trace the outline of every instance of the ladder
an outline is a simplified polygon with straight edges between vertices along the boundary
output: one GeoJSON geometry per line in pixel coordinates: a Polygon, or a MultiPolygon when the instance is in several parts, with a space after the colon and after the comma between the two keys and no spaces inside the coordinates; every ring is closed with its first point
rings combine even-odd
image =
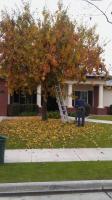
{"type": "Polygon", "coordinates": [[[61,89],[60,84],[58,84],[55,86],[56,96],[56,97],[59,109],[60,113],[61,119],[63,122],[69,122],[69,119],[67,110],[64,99],[63,98],[61,89]]]}

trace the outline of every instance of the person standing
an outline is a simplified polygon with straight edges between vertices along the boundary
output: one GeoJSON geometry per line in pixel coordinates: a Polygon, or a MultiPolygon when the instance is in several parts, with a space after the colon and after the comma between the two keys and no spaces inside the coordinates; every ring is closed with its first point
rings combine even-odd
{"type": "Polygon", "coordinates": [[[85,103],[83,99],[81,99],[78,97],[75,102],[76,116],[76,121],[78,128],[80,126],[84,126],[85,122],[85,103]]]}

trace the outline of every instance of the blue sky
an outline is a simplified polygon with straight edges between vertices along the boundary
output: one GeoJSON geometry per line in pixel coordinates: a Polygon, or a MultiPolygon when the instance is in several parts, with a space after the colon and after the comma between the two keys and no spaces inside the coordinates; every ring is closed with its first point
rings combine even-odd
{"type": "MultiPolygon", "coordinates": [[[[87,26],[91,26],[95,24],[97,25],[97,32],[99,33],[100,37],[100,42],[102,45],[105,41],[106,42],[108,43],[106,47],[105,48],[105,52],[103,55],[104,58],[108,69],[111,71],[112,71],[112,24],[109,24],[106,20],[104,16],[95,8],[88,4],[82,0],[63,0],[63,2],[64,6],[69,8],[68,12],[70,17],[73,19],[76,19],[79,23],[84,22],[82,23],[89,25],[87,26]],[[91,19],[90,21],[90,17],[92,17],[91,19]]],[[[45,6],[52,12],[54,12],[56,9],[58,0],[30,0],[32,10],[38,9],[37,10],[40,15],[43,6],[47,5],[45,6]]],[[[96,2],[96,5],[100,7],[103,11],[106,11],[106,13],[111,21],[112,21],[112,13],[111,15],[112,7],[112,0],[103,0],[99,2],[96,2]]],[[[0,0],[0,11],[6,7],[9,11],[10,13],[11,11],[11,9],[15,7],[16,4],[19,8],[21,4],[21,0],[0,0]]]]}

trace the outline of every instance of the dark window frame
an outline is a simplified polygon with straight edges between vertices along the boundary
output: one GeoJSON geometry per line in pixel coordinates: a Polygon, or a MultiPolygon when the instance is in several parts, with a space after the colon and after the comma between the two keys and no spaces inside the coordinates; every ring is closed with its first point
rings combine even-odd
{"type": "Polygon", "coordinates": [[[26,104],[24,105],[29,104],[36,104],[37,98],[36,92],[33,92],[32,95],[29,95],[29,94],[22,91],[17,91],[19,92],[14,92],[14,94],[10,96],[10,100],[11,104],[26,104]]]}
{"type": "MultiPolygon", "coordinates": [[[[83,98],[82,99],[84,99],[85,103],[90,104],[91,106],[93,106],[93,91],[92,90],[76,90],[76,91],[73,91],[73,95],[76,97],[77,96],[81,98],[81,96],[83,96],[83,95],[81,95],[81,93],[86,93],[87,95],[86,99],[83,98]],[[91,103],[89,102],[89,94],[91,92],[91,103]],[[86,99],[88,99],[86,100],[86,99]]],[[[73,103],[72,103],[74,107],[74,104],[75,104],[75,100],[73,100],[73,103]]]]}

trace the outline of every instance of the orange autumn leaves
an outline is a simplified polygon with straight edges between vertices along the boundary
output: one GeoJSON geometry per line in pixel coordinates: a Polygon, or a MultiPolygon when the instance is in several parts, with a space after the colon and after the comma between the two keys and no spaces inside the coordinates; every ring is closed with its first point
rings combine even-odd
{"type": "Polygon", "coordinates": [[[83,80],[88,71],[90,74],[94,69],[99,70],[102,63],[101,56],[103,49],[99,46],[98,42],[99,38],[95,32],[95,28],[88,28],[84,26],[78,26],[77,23],[72,21],[69,16],[66,9],[64,9],[62,4],[59,1],[57,11],[52,15],[48,10],[44,9],[42,13],[43,18],[37,17],[37,21],[31,12],[29,3],[23,3],[23,9],[19,12],[15,9],[11,17],[10,13],[4,12],[0,23],[0,64],[2,67],[1,71],[1,75],[5,73],[8,80],[8,84],[9,88],[12,92],[19,89],[25,90],[32,91],[40,84],[44,81],[46,86],[45,90],[51,91],[51,87],[55,87],[56,81],[62,81],[66,79],[74,79],[83,80]]]}
{"type": "Polygon", "coordinates": [[[98,147],[102,146],[103,141],[104,142],[104,146],[109,144],[110,142],[112,145],[111,141],[111,137],[108,135],[109,131],[112,132],[112,128],[111,125],[108,129],[108,133],[107,132],[107,127],[104,126],[99,124],[86,124],[85,127],[81,127],[81,128],[76,127],[74,123],[63,123],[59,120],[52,119],[47,121],[43,121],[40,119],[36,117],[24,117],[20,118],[7,120],[0,122],[0,133],[5,135],[8,136],[7,143],[7,147],[10,148],[60,148],[64,148],[85,147],[98,147]]]}

